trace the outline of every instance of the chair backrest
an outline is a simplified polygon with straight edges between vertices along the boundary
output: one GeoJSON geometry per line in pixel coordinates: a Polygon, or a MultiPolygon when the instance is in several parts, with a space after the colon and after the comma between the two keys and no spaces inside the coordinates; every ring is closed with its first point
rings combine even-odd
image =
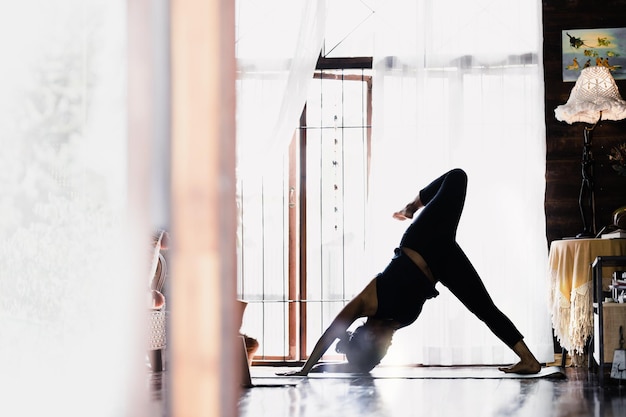
{"type": "Polygon", "coordinates": [[[158,255],[157,264],[150,283],[150,289],[155,290],[161,292],[163,288],[167,274],[167,263],[164,256],[159,253],[158,255]]]}
{"type": "Polygon", "coordinates": [[[248,359],[246,347],[245,340],[243,336],[238,336],[240,348],[238,346],[239,354],[240,379],[242,387],[253,387],[251,376],[248,359]]]}
{"type": "Polygon", "coordinates": [[[165,258],[162,253],[164,240],[166,240],[166,231],[161,230],[153,235],[153,248],[151,264],[149,275],[149,289],[161,292],[163,288],[167,274],[167,264],[165,258]]]}

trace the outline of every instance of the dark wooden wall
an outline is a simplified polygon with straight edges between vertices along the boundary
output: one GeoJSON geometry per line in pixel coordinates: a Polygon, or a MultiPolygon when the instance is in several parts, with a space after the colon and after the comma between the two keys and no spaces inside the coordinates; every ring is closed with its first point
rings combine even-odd
{"type": "MultiPolygon", "coordinates": [[[[582,224],[578,207],[578,196],[581,183],[581,161],[584,123],[576,123],[572,125],[556,120],[553,109],[567,101],[574,82],[562,82],[561,40],[562,30],[575,29],[626,27],[626,0],[543,0],[543,26],[544,46],[543,51],[545,86],[545,110],[547,151],[546,158],[546,194],[545,198],[546,232],[548,244],[553,240],[573,236],[582,231],[582,224]]],[[[595,182],[596,222],[598,231],[611,221],[611,214],[616,208],[626,205],[626,177],[619,177],[610,166],[608,156],[610,149],[618,144],[626,141],[626,120],[620,121],[604,121],[597,125],[592,135],[595,182]]],[[[618,87],[623,98],[626,98],[626,80],[617,80],[618,87]]]]}

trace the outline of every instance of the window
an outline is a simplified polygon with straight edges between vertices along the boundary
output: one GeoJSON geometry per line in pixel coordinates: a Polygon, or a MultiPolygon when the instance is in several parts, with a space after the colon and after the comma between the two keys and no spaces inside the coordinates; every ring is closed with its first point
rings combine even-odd
{"type": "Polygon", "coordinates": [[[351,58],[347,59],[320,59],[301,120],[293,141],[281,164],[262,176],[239,183],[239,207],[241,220],[238,232],[239,243],[238,296],[248,302],[242,330],[259,340],[260,348],[257,354],[268,360],[297,360],[306,358],[319,336],[342,307],[360,288],[362,281],[353,279],[362,276],[365,222],[371,137],[371,59],[351,58]]]}

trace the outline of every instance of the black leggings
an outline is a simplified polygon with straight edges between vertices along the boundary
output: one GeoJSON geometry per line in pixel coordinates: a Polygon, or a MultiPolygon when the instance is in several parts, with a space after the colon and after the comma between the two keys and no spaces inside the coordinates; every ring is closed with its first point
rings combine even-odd
{"type": "Polygon", "coordinates": [[[462,169],[454,169],[443,175],[420,191],[420,199],[424,206],[403,236],[400,245],[414,250],[421,254],[433,273],[434,277],[444,285],[474,314],[487,325],[494,334],[510,347],[524,338],[508,317],[497,308],[487,291],[480,277],[471,263],[456,241],[456,232],[464,204],[467,185],[467,175],[462,169]]]}

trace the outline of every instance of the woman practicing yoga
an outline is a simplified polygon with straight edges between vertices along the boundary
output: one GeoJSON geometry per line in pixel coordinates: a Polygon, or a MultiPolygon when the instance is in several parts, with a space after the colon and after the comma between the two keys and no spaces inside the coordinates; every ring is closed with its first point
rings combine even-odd
{"type": "Polygon", "coordinates": [[[348,370],[354,372],[368,372],[378,364],[386,353],[395,330],[409,325],[417,319],[425,301],[438,295],[435,284],[440,281],[473,313],[489,327],[491,331],[517,354],[520,360],[516,365],[498,368],[505,373],[533,374],[540,372],[541,366],[524,342],[523,337],[513,324],[494,304],[478,274],[456,241],[456,232],[465,201],[467,177],[462,169],[454,169],[439,177],[419,192],[418,196],[401,210],[393,214],[394,219],[402,220],[411,219],[419,209],[423,209],[405,232],[393,258],[383,272],[379,274],[356,296],[343,308],[317,342],[309,358],[300,370],[281,375],[306,376],[335,340],[340,339],[336,347],[337,352],[345,354],[348,360],[348,370]],[[366,322],[352,333],[346,331],[355,320],[366,316],[366,322]]]}

